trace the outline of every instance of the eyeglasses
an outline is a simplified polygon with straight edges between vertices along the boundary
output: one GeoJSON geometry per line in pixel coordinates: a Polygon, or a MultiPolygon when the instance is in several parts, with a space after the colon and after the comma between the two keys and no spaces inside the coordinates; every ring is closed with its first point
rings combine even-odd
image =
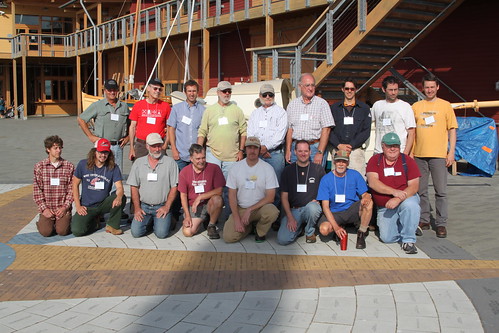
{"type": "Polygon", "coordinates": [[[264,93],[263,92],[262,97],[267,98],[267,97],[274,98],[275,94],[274,96],[274,93],[264,93]]]}
{"type": "Polygon", "coordinates": [[[314,88],[317,86],[313,83],[308,83],[310,84],[301,84],[302,87],[309,88],[314,88]]]}
{"type": "Polygon", "coordinates": [[[159,87],[151,87],[154,91],[158,91],[162,92],[163,90],[163,88],[159,87]]]}
{"type": "Polygon", "coordinates": [[[354,91],[357,89],[354,87],[344,87],[343,89],[346,91],[354,91]]]}
{"type": "Polygon", "coordinates": [[[228,89],[220,91],[224,94],[231,94],[232,92],[232,90],[231,89],[228,89]]]}

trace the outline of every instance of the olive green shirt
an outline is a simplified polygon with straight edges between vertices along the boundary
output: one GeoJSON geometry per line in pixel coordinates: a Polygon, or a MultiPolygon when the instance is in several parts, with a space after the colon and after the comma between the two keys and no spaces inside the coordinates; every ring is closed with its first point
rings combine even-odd
{"type": "Polygon", "coordinates": [[[80,118],[86,122],[88,122],[92,119],[94,119],[95,127],[93,131],[94,135],[112,141],[118,141],[122,138],[128,135],[127,130],[128,116],[130,112],[127,104],[119,100],[117,102],[114,108],[105,98],[91,104],[84,112],[80,114],[80,118]]]}

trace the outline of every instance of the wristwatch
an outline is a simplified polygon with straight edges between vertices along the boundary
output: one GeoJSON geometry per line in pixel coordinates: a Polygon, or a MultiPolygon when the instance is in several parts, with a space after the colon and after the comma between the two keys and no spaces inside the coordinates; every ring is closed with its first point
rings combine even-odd
{"type": "Polygon", "coordinates": [[[323,155],[325,153],[323,151],[318,149],[317,151],[318,153],[323,155]]]}

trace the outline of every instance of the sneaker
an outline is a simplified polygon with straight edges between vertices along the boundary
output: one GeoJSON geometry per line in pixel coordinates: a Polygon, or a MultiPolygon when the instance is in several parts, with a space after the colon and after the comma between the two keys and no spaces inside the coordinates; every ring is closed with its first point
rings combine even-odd
{"type": "Polygon", "coordinates": [[[404,250],[406,254],[416,254],[418,251],[414,243],[403,243],[402,245],[402,249],[404,250]]]}
{"type": "Polygon", "coordinates": [[[415,233],[417,237],[418,236],[422,236],[423,235],[423,231],[421,227],[419,226],[418,226],[415,233]]]}
{"type": "Polygon", "coordinates": [[[306,236],[306,243],[316,243],[316,236],[317,235],[313,234],[310,236],[306,236]]]}
{"type": "Polygon", "coordinates": [[[259,236],[257,232],[256,231],[255,229],[255,242],[257,243],[261,243],[265,241],[266,239],[265,235],[263,236],[259,236]]]}
{"type": "Polygon", "coordinates": [[[220,237],[220,236],[215,225],[213,224],[209,224],[207,227],[207,232],[209,239],[219,239],[220,237]]]}
{"type": "Polygon", "coordinates": [[[364,249],[366,248],[365,237],[367,236],[365,232],[358,231],[357,234],[356,250],[357,249],[364,249]]]}
{"type": "Polygon", "coordinates": [[[113,234],[114,235],[119,235],[123,234],[123,231],[120,229],[116,229],[108,225],[107,225],[105,229],[106,232],[109,233],[113,234]]]}

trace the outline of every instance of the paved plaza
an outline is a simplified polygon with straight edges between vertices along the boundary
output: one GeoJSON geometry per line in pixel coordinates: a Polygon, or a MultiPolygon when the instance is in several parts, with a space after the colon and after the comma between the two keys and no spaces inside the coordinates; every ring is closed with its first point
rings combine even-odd
{"type": "MultiPolygon", "coordinates": [[[[35,223],[37,212],[32,199],[32,166],[45,156],[43,138],[56,133],[64,139],[63,157],[75,163],[84,158],[92,145],[78,127],[75,116],[55,118],[31,118],[27,121],[0,119],[1,160],[0,169],[0,332],[311,332],[497,332],[499,320],[499,230],[495,226],[499,220],[499,177],[492,178],[449,176],[449,237],[439,240],[431,229],[418,238],[418,255],[406,255],[397,244],[383,244],[372,232],[366,240],[367,249],[355,250],[356,235],[351,230],[347,251],[339,251],[339,244],[328,238],[309,245],[302,236],[295,244],[284,246],[277,245],[275,232],[271,231],[266,242],[256,243],[251,236],[236,244],[226,244],[222,239],[210,240],[204,231],[192,238],[183,237],[179,224],[167,239],[158,239],[154,234],[138,239],[132,238],[127,221],[122,220],[123,236],[114,236],[101,230],[87,237],[59,236],[45,238],[38,234],[35,223]]],[[[124,175],[129,172],[131,163],[125,162],[124,175]]],[[[124,186],[129,199],[131,190],[124,186]]]]}

